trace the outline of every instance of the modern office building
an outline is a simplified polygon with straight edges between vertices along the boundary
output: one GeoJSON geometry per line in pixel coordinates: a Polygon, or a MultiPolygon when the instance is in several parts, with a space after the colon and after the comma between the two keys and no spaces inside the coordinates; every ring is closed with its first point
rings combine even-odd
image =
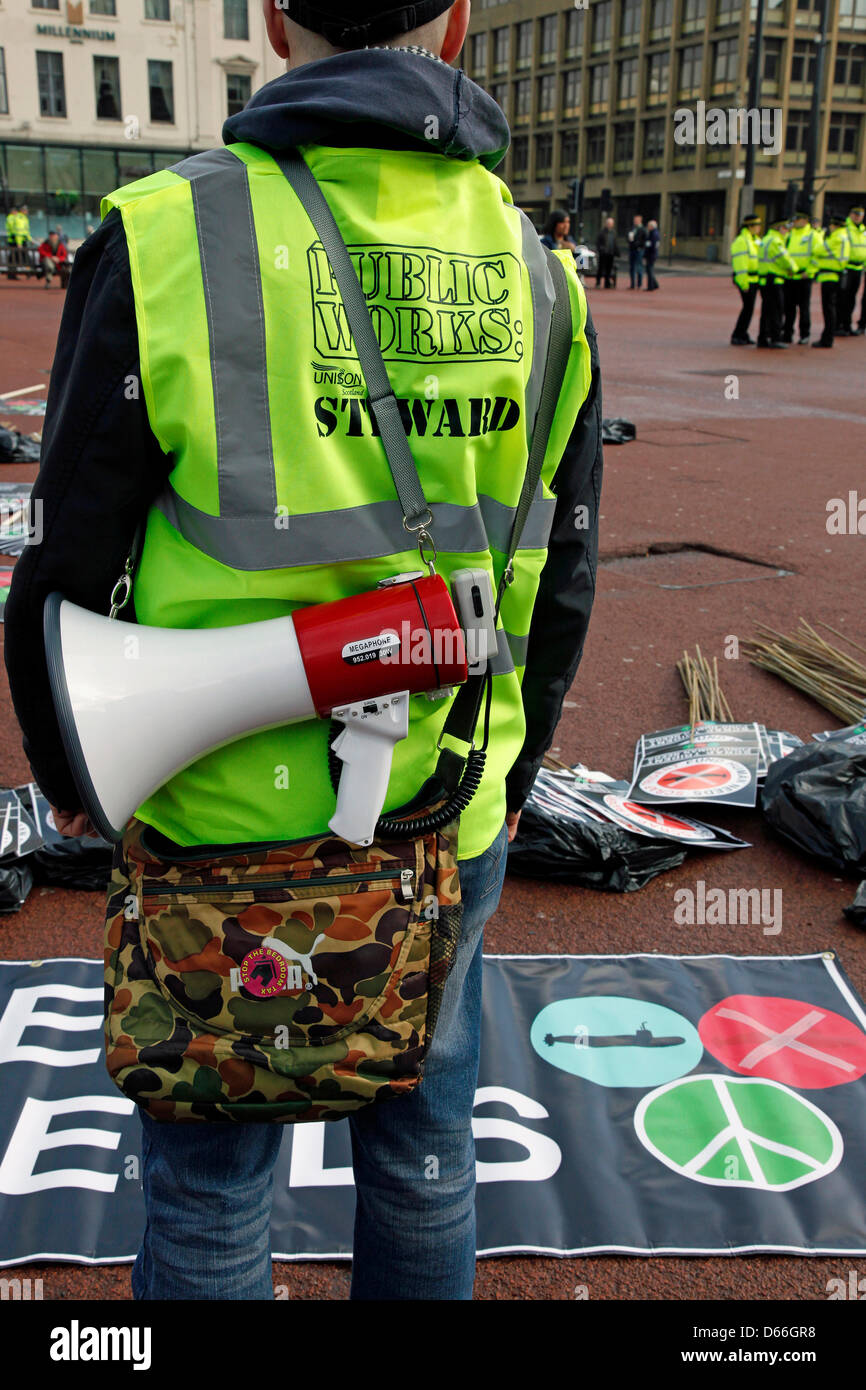
{"type": "Polygon", "coordinates": [[[34,237],[59,222],[73,240],[99,221],[99,198],[116,187],[176,162],[186,153],[219,145],[223,120],[246,103],[253,91],[280,72],[283,65],[269,47],[258,0],[0,0],[0,202],[27,203],[34,237]]]}
{"type": "MultiPolygon", "coordinates": [[[[678,254],[725,259],[739,209],[746,150],[740,143],[677,143],[675,111],[739,110],[748,106],[748,75],[755,28],[756,0],[517,0],[474,0],[472,25],[464,54],[464,68],[499,101],[509,118],[514,142],[500,173],[539,226],[551,208],[565,204],[569,180],[585,176],[585,231],[594,236],[602,209],[610,206],[623,233],[636,212],[659,219],[665,251],[672,231],[672,197],[677,196],[676,239],[678,254]]],[[[764,216],[784,213],[788,185],[802,178],[815,64],[821,0],[765,0],[760,107],[775,111],[779,139],[755,154],[755,207],[764,216]]],[[[844,211],[866,191],[866,0],[830,0],[830,38],[826,51],[817,163],[816,208],[820,213],[825,198],[844,211]]]]}

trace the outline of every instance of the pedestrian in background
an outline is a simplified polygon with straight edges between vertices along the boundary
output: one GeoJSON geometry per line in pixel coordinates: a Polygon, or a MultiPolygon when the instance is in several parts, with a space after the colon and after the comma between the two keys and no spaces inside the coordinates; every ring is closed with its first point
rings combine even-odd
{"type": "Polygon", "coordinates": [[[812,283],[817,271],[816,254],[819,248],[820,238],[810,223],[807,211],[800,210],[795,213],[792,226],[786,239],[786,250],[796,268],[786,279],[783,287],[784,309],[784,322],[782,340],[787,344],[794,342],[795,322],[799,314],[799,343],[804,346],[808,343],[811,331],[810,307],[812,283]]]}
{"type": "Polygon", "coordinates": [[[731,244],[732,277],[741,299],[741,309],[731,337],[731,345],[752,345],[755,341],[748,335],[758,291],[758,264],[761,218],[755,214],[743,218],[738,235],[731,244]]]}
{"type": "Polygon", "coordinates": [[[597,245],[598,261],[596,281],[597,288],[603,279],[605,288],[611,287],[615,279],[615,262],[618,251],[614,221],[613,217],[607,217],[597,237],[597,245]]]}
{"type": "Polygon", "coordinates": [[[836,332],[838,336],[855,336],[866,332],[866,304],[861,300],[859,324],[855,327],[852,322],[858,293],[866,266],[866,227],[864,223],[864,210],[860,205],[851,209],[844,226],[849,239],[849,257],[843,286],[841,281],[838,292],[838,323],[836,332]]]}
{"type": "Polygon", "coordinates": [[[53,276],[57,274],[60,281],[61,288],[65,288],[69,278],[69,269],[67,251],[65,246],[59,237],[57,231],[52,231],[38,248],[40,262],[45,280],[46,288],[51,286],[53,276]]]}
{"type": "Polygon", "coordinates": [[[788,345],[783,341],[784,297],[784,285],[789,276],[796,274],[796,266],[785,247],[788,228],[787,220],[783,217],[774,219],[761,241],[758,260],[758,280],[761,296],[761,314],[757,347],[762,348],[784,348],[788,345]]]}
{"type": "Polygon", "coordinates": [[[833,348],[837,315],[837,300],[840,284],[844,279],[850,252],[850,243],[845,227],[845,219],[838,215],[830,214],[828,218],[828,230],[817,256],[817,280],[820,285],[824,326],[821,338],[812,346],[816,348],[833,348]]]}
{"type": "Polygon", "coordinates": [[[543,245],[551,249],[564,249],[571,250],[576,256],[577,250],[576,244],[570,233],[570,215],[564,209],[554,209],[548,218],[544,231],[540,239],[543,245]]]}
{"type": "Polygon", "coordinates": [[[632,229],[628,232],[630,289],[641,289],[643,274],[643,258],[647,235],[647,230],[643,224],[642,214],[635,214],[632,229]]]}
{"type": "Polygon", "coordinates": [[[644,253],[644,259],[647,275],[647,291],[657,290],[659,286],[654,273],[654,266],[657,260],[660,237],[657,221],[652,219],[647,223],[647,235],[644,253]]]}

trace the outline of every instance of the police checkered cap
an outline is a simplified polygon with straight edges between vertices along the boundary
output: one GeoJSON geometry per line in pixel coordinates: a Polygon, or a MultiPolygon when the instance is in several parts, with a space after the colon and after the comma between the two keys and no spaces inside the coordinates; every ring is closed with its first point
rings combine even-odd
{"type": "Polygon", "coordinates": [[[415,3],[401,5],[374,3],[369,0],[281,0],[280,8],[302,27],[322,34],[334,47],[354,49],[404,34],[433,20],[450,8],[455,0],[419,0],[415,3]]]}

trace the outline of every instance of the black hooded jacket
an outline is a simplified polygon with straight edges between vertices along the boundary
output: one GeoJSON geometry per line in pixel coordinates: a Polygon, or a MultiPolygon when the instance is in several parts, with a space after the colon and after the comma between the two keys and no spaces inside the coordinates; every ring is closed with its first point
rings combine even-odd
{"type": "MultiPolygon", "coordinates": [[[[111,591],[126,559],[137,526],[173,467],[151,432],[144,401],[133,385],[139,378],[139,348],[127,246],[120,216],[114,209],[76,254],[51,374],[40,472],[32,494],[42,501],[42,542],[28,547],[17,563],[5,613],[5,655],[13,701],[33,775],[52,804],[67,811],[80,810],[80,800],[63,749],[49,688],[42,631],[43,600],[54,588],[82,607],[107,614],[111,591]]],[[[224,123],[224,142],[250,142],[275,151],[307,142],[336,146],[431,150],[493,169],[500,163],[509,141],[508,127],[499,106],[462,72],[423,54],[406,50],[372,49],[342,54],[294,70],[260,88],[245,109],[224,123]]],[[[594,330],[588,320],[587,331],[593,358],[592,388],[555,477],[557,504],[549,551],[533,615],[523,689],[527,728],[524,747],[507,780],[508,807],[520,809],[552,737],[564,698],[579,663],[595,590],[598,509],[601,480],[601,396],[594,330]],[[575,529],[576,508],[586,507],[590,526],[575,529]]]]}

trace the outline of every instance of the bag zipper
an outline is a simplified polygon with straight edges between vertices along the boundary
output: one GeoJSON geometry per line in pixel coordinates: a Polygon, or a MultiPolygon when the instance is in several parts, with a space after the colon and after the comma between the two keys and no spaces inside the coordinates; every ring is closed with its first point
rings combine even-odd
{"type": "Polygon", "coordinates": [[[399,879],[401,896],[405,902],[414,899],[415,870],[410,869],[378,871],[340,878],[330,877],[288,878],[258,882],[254,880],[235,883],[200,883],[167,885],[158,880],[158,887],[149,887],[156,881],[144,879],[142,887],[142,896],[150,898],[188,893],[208,894],[221,893],[237,895],[245,892],[274,890],[281,889],[331,886],[339,888],[343,883],[366,882],[399,879]]]}

